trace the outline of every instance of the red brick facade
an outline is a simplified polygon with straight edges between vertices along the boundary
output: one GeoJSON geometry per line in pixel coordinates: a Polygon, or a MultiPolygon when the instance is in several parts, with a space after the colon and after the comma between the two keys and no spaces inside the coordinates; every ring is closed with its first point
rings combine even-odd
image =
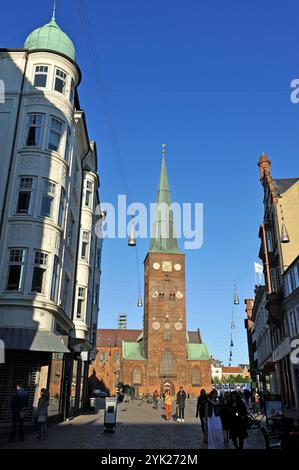
{"type": "MultiPolygon", "coordinates": [[[[136,388],[137,393],[153,393],[156,389],[161,391],[165,382],[171,383],[173,392],[177,392],[181,384],[191,396],[197,396],[203,387],[208,391],[211,389],[211,380],[210,359],[198,360],[187,359],[187,343],[185,293],[185,267],[183,254],[148,253],[144,263],[144,329],[142,343],[142,349],[144,360],[134,360],[122,357],[122,341],[135,343],[140,335],[142,330],[98,330],[98,353],[95,361],[90,370],[90,375],[96,377],[99,383],[109,389],[110,394],[114,394],[116,386],[118,380],[136,388]]],[[[194,344],[201,344],[200,332],[190,332],[188,341],[194,344]]]]}

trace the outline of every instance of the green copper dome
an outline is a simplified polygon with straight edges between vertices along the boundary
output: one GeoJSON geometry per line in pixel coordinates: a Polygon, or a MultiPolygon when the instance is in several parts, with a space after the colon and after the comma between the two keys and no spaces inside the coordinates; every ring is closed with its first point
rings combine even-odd
{"type": "Polygon", "coordinates": [[[61,53],[65,55],[74,61],[76,57],[75,54],[75,49],[73,43],[70,39],[60,28],[57,24],[55,18],[54,13],[51,21],[47,24],[33,31],[27,38],[24,45],[24,48],[29,50],[40,49],[47,49],[61,53]]]}

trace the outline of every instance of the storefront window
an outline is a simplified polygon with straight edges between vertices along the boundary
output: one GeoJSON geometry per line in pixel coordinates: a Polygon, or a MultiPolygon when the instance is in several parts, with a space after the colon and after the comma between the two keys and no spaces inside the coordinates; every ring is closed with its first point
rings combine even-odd
{"type": "Polygon", "coordinates": [[[62,368],[63,370],[63,354],[53,353],[52,357],[51,370],[50,382],[49,387],[50,400],[49,409],[49,416],[59,415],[59,407],[61,392],[62,368]]]}

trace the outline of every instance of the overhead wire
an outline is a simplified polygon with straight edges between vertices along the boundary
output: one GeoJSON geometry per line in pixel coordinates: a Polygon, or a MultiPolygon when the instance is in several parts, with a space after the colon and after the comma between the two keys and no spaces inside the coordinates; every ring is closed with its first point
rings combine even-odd
{"type": "MultiPolygon", "coordinates": [[[[112,144],[113,154],[119,173],[123,189],[129,201],[131,201],[131,194],[124,167],[120,150],[120,147],[110,107],[102,69],[98,55],[93,33],[86,5],[84,0],[76,0],[78,10],[82,26],[83,31],[85,35],[90,57],[91,66],[93,70],[96,83],[97,96],[100,101],[104,114],[107,130],[112,144]]],[[[137,276],[138,280],[139,294],[141,286],[139,264],[139,256],[137,245],[135,253],[137,276]]]]}

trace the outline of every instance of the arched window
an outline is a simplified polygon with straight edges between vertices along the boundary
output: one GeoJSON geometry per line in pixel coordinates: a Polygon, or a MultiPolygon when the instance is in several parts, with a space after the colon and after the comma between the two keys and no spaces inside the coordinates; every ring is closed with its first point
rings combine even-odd
{"type": "Polygon", "coordinates": [[[141,383],[141,371],[139,367],[135,367],[133,370],[133,385],[140,385],[141,383]]]}
{"type": "Polygon", "coordinates": [[[159,292],[158,298],[160,299],[158,300],[164,300],[164,293],[163,292],[159,292]]]}
{"type": "Polygon", "coordinates": [[[170,293],[169,296],[169,300],[171,301],[175,301],[175,293],[170,293]]]}
{"type": "Polygon", "coordinates": [[[176,361],[174,356],[172,352],[168,351],[166,351],[162,353],[160,364],[160,377],[168,377],[168,378],[172,377],[176,377],[176,361]]]}
{"type": "Polygon", "coordinates": [[[200,384],[200,374],[199,369],[198,367],[194,367],[193,369],[192,367],[192,385],[195,386],[199,386],[200,384]]]}
{"type": "Polygon", "coordinates": [[[100,359],[102,367],[105,366],[105,353],[103,350],[100,355],[100,359]]]}
{"type": "Polygon", "coordinates": [[[114,353],[114,362],[118,362],[119,360],[119,353],[120,352],[116,351],[114,353]]]}

